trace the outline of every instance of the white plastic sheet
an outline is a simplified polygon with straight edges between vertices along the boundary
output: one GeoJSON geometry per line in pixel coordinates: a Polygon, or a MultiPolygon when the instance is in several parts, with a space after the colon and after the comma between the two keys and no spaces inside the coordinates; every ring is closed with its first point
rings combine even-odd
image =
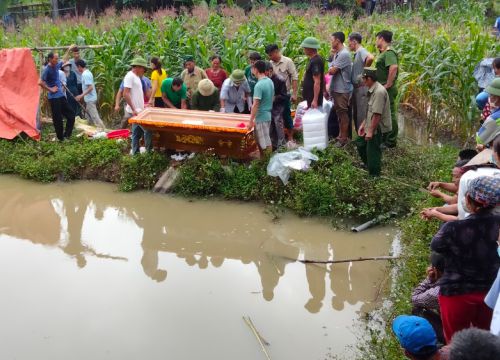
{"type": "Polygon", "coordinates": [[[272,156],[267,168],[267,175],[275,177],[279,177],[285,185],[287,184],[292,170],[307,171],[309,168],[311,161],[317,161],[318,157],[303,148],[299,148],[299,149],[283,153],[278,153],[272,156]]]}

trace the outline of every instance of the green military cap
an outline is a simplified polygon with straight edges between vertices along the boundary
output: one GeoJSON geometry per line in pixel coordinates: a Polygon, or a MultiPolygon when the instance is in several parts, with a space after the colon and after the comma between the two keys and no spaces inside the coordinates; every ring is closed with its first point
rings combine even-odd
{"type": "Polygon", "coordinates": [[[308,37],[304,39],[300,46],[302,48],[320,49],[320,43],[316,38],[312,37],[308,37]]]}
{"type": "Polygon", "coordinates": [[[137,58],[134,58],[130,65],[133,66],[140,66],[145,68],[146,69],[148,68],[148,64],[146,60],[144,58],[140,57],[135,57],[137,58]]]}
{"type": "Polygon", "coordinates": [[[494,79],[486,89],[486,92],[491,95],[500,96],[500,78],[498,77],[494,79]]]}
{"type": "Polygon", "coordinates": [[[231,81],[236,84],[240,84],[244,82],[246,80],[244,70],[234,69],[230,76],[231,81]]]}
{"type": "Polygon", "coordinates": [[[183,58],[184,62],[184,63],[188,62],[192,62],[190,61],[194,62],[194,57],[192,55],[188,55],[183,58]]]}
{"type": "Polygon", "coordinates": [[[376,70],[375,68],[371,68],[365,67],[363,71],[363,77],[369,77],[375,80],[376,81],[377,79],[376,70]]]}

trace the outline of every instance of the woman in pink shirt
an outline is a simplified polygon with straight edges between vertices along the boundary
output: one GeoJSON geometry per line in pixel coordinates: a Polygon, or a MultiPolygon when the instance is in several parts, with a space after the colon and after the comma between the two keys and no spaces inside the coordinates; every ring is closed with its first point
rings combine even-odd
{"type": "Polygon", "coordinates": [[[221,90],[222,85],[224,81],[228,76],[225,70],[221,68],[221,58],[219,55],[215,55],[209,58],[210,61],[212,66],[205,71],[207,75],[208,79],[210,79],[219,91],[221,90]]]}

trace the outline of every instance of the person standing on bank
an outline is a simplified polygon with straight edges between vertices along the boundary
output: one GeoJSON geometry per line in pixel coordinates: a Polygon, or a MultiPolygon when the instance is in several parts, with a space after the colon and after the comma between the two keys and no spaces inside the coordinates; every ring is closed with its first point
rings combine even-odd
{"type": "Polygon", "coordinates": [[[283,109],[288,98],[288,94],[285,81],[282,77],[274,73],[273,65],[269,62],[266,62],[266,76],[270,78],[273,83],[274,89],[274,99],[271,113],[272,117],[270,132],[270,134],[273,150],[285,145],[285,139],[283,115],[283,109]]]}
{"type": "Polygon", "coordinates": [[[207,75],[204,70],[198,67],[195,62],[193,56],[188,56],[185,58],[184,67],[185,69],[182,71],[180,77],[185,85],[187,89],[187,102],[189,107],[190,102],[192,94],[197,90],[200,81],[207,78],[207,75]]]}
{"type": "MultiPolygon", "coordinates": [[[[40,86],[48,91],[48,98],[52,113],[53,123],[58,141],[62,141],[71,137],[75,120],[75,114],[69,105],[66,97],[65,97],[59,75],[59,71],[62,67],[63,61],[59,61],[59,57],[57,53],[51,53],[48,54],[48,63],[43,72],[40,81],[40,86]],[[64,128],[63,118],[66,117],[66,128],[64,128]]],[[[68,61],[69,57],[69,51],[74,47],[70,47],[63,58],[64,63],[68,61]]]]}
{"type": "Polygon", "coordinates": [[[225,70],[221,68],[222,58],[218,55],[214,55],[210,57],[211,67],[205,70],[207,76],[212,82],[219,91],[220,91],[224,82],[228,76],[225,70]]]}
{"type": "Polygon", "coordinates": [[[352,60],[349,51],[344,47],[345,35],[343,32],[334,32],[331,37],[331,41],[332,49],[334,53],[333,60],[329,69],[329,74],[333,76],[330,86],[330,92],[334,105],[334,109],[338,118],[340,130],[340,134],[335,144],[336,147],[343,147],[348,143],[350,135],[349,132],[349,104],[352,92],[351,74],[352,70],[352,60]]]}
{"type": "Polygon", "coordinates": [[[363,73],[363,77],[365,85],[368,89],[368,107],[366,120],[361,123],[358,132],[358,137],[355,141],[359,154],[363,162],[368,168],[369,175],[374,176],[380,176],[381,172],[381,164],[382,152],[381,148],[382,138],[382,133],[391,131],[391,125],[390,100],[386,90],[377,80],[376,70],[367,68],[363,73]]]}
{"type": "Polygon", "coordinates": [[[398,93],[397,85],[398,71],[398,55],[391,47],[393,33],[384,29],[376,35],[376,46],[380,52],[380,54],[377,58],[376,62],[377,76],[378,81],[385,87],[389,95],[391,107],[392,131],[384,135],[383,143],[385,147],[394,148],[397,144],[398,129],[397,110],[396,100],[398,93]]]}
{"type": "Polygon", "coordinates": [[[353,86],[352,105],[353,117],[356,131],[358,130],[362,122],[366,119],[367,109],[367,91],[368,89],[364,84],[362,77],[364,69],[370,67],[374,60],[374,56],[367,51],[362,45],[362,35],[356,32],[352,32],[348,37],[348,41],[349,49],[354,53],[354,57],[352,69],[352,76],[351,78],[353,86]]]}
{"type": "Polygon", "coordinates": [[[161,60],[157,57],[151,57],[151,64],[152,72],[151,76],[152,88],[152,94],[149,100],[149,106],[159,107],[163,108],[165,105],[162,99],[161,86],[163,81],[167,78],[167,74],[166,70],[162,68],[161,60]]]}
{"type": "Polygon", "coordinates": [[[323,92],[325,88],[325,63],[323,58],[318,53],[318,49],[321,47],[319,41],[313,37],[308,37],[301,42],[301,47],[309,60],[304,77],[302,85],[302,97],[307,103],[308,108],[316,109],[322,107],[323,103],[323,92]]]}
{"type": "Polygon", "coordinates": [[[87,69],[85,61],[80,59],[76,61],[76,65],[78,70],[81,74],[82,82],[82,94],[75,97],[75,100],[79,102],[84,99],[86,105],[85,109],[88,116],[89,123],[97,127],[102,130],[104,130],[105,126],[100,117],[97,108],[97,93],[95,87],[94,81],[93,74],[87,69]]]}
{"type": "Polygon", "coordinates": [[[266,63],[261,60],[255,62],[252,68],[252,73],[258,80],[254,88],[253,103],[250,116],[249,129],[253,128],[255,124],[255,133],[261,156],[265,154],[267,155],[272,152],[272,145],[270,137],[270,126],[272,118],[271,111],[272,111],[274,92],[274,87],[273,83],[266,75],[266,63]]]}
{"type": "Polygon", "coordinates": [[[249,65],[245,68],[244,72],[250,88],[251,97],[253,97],[254,88],[258,80],[253,74],[252,68],[256,61],[262,60],[261,55],[257,52],[253,51],[249,53],[248,58],[249,65]]]}
{"type": "MultiPolygon", "coordinates": [[[[83,90],[82,89],[82,81],[81,74],[78,70],[76,65],[76,61],[81,60],[83,60],[80,55],[80,51],[78,47],[76,45],[71,48],[72,52],[73,58],[69,60],[69,61],[71,65],[71,71],[76,75],[77,79],[77,92],[72,94],[76,97],[78,95],[82,94],[83,90]]],[[[75,115],[77,116],[81,116],[82,114],[80,106],[78,106],[75,115]]]]}
{"type": "Polygon", "coordinates": [[[285,129],[285,133],[288,141],[293,140],[293,120],[291,116],[291,102],[297,103],[298,93],[298,73],[295,65],[292,59],[282,55],[277,45],[276,44],[273,44],[266,46],[266,53],[270,60],[273,67],[273,73],[278,76],[279,76],[285,80],[287,92],[287,100],[284,102],[283,117],[285,129]]]}
{"type": "MultiPolygon", "coordinates": [[[[145,59],[138,57],[133,60],[131,64],[132,69],[125,76],[123,83],[124,87],[123,94],[126,104],[124,118],[124,122],[134,116],[137,116],[145,107],[143,88],[141,79],[148,67],[148,65],[145,59]]],[[[147,151],[152,151],[152,135],[150,131],[146,130],[139,125],[134,123],[132,126],[132,154],[134,155],[139,152],[139,141],[144,135],[144,140],[147,151]]]]}
{"type": "Polygon", "coordinates": [[[69,61],[63,64],[62,68],[66,76],[66,83],[67,91],[66,95],[68,103],[72,109],[75,114],[77,113],[77,109],[79,106],[78,102],[75,100],[74,96],[77,96],[78,93],[77,80],[76,76],[72,70],[71,72],[71,64],[69,61]]]}

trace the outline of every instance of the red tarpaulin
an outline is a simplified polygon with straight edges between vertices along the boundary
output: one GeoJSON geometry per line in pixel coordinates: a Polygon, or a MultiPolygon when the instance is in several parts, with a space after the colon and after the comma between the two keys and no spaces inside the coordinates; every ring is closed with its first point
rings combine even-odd
{"type": "Polygon", "coordinates": [[[33,138],[38,140],[40,136],[36,126],[36,118],[39,102],[40,90],[38,84],[39,77],[33,57],[30,49],[4,49],[0,51],[0,138],[12,139],[22,132],[33,138]]]}

